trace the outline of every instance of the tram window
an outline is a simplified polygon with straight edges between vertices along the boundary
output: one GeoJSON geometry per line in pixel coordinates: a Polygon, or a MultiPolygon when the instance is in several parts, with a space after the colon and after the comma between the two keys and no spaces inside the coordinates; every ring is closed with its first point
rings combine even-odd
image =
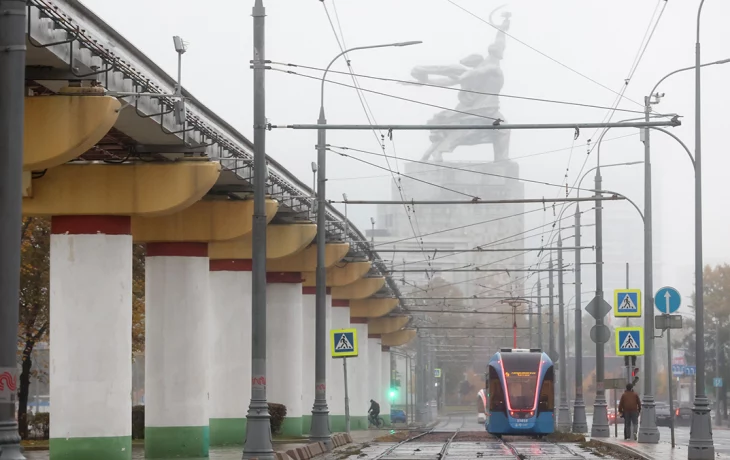
{"type": "Polygon", "coordinates": [[[490,412],[497,411],[505,411],[505,401],[501,383],[497,371],[491,365],[489,368],[489,396],[490,412]]]}
{"type": "Polygon", "coordinates": [[[538,373],[540,365],[540,355],[526,355],[516,354],[502,357],[506,382],[510,404],[510,408],[518,410],[529,410],[534,409],[535,400],[538,382],[538,373]]]}
{"type": "Polygon", "coordinates": [[[550,411],[554,410],[554,368],[550,367],[546,372],[543,382],[540,394],[539,405],[539,411],[550,411]]]}

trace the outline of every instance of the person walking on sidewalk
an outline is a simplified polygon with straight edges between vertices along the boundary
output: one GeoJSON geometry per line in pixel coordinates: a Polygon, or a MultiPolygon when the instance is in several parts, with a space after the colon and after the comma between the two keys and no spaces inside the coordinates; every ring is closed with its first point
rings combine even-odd
{"type": "Polygon", "coordinates": [[[637,393],[633,391],[633,385],[629,383],[626,386],[626,390],[622,395],[619,404],[618,411],[624,419],[624,439],[626,440],[630,439],[637,440],[638,421],[641,408],[641,402],[637,393]]]}

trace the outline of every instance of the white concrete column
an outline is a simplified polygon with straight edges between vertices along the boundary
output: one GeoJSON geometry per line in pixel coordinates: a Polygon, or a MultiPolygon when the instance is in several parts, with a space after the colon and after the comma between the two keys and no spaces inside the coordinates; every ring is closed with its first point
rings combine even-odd
{"type": "MultiPolygon", "coordinates": [[[[330,350],[330,331],[332,328],[332,302],[331,289],[327,287],[327,294],[326,298],[327,306],[326,324],[327,336],[326,340],[327,352],[326,371],[328,408],[331,416],[332,415],[333,393],[332,368],[332,362],[330,350]]],[[[332,432],[331,421],[330,421],[330,429],[332,432]]]]}
{"type": "Polygon", "coordinates": [[[390,424],[391,400],[390,396],[391,382],[391,363],[390,348],[386,346],[381,346],[381,392],[382,396],[381,411],[383,417],[386,423],[390,424]]]}
{"type": "Polygon", "coordinates": [[[367,340],[368,348],[368,384],[367,388],[369,399],[373,399],[380,404],[382,416],[386,414],[384,409],[385,401],[383,397],[384,391],[382,387],[382,379],[381,374],[382,370],[381,357],[381,340],[380,335],[369,335],[367,340]]]}
{"type": "Polygon", "coordinates": [[[303,286],[302,289],[302,345],[301,349],[302,357],[302,380],[303,384],[302,389],[302,433],[309,433],[311,426],[311,410],[313,405],[315,393],[314,389],[315,381],[315,354],[316,302],[316,287],[303,286]]]}
{"type": "MultiPolygon", "coordinates": [[[[343,359],[330,359],[330,378],[328,381],[328,393],[330,396],[329,406],[330,412],[330,428],[333,433],[341,432],[345,432],[345,400],[344,383],[343,359]]],[[[331,322],[330,329],[333,330],[350,328],[350,309],[348,300],[332,299],[331,318],[331,322]]],[[[348,359],[348,385],[350,392],[350,398],[352,398],[353,376],[352,372],[354,359],[348,359]]]]}
{"type": "Polygon", "coordinates": [[[350,381],[352,382],[350,395],[350,403],[351,425],[352,429],[368,429],[368,410],[370,405],[369,401],[378,395],[370,390],[369,369],[370,363],[369,359],[368,334],[368,326],[366,318],[354,318],[350,317],[350,327],[357,329],[358,343],[358,357],[350,359],[348,359],[348,371],[352,377],[350,381]]]}
{"type": "Polygon", "coordinates": [[[287,414],[281,429],[283,435],[295,437],[302,435],[303,393],[302,371],[303,317],[302,278],[299,272],[268,272],[267,280],[267,398],[270,403],[284,404],[287,409],[287,414]]]}
{"type": "Polygon", "coordinates": [[[209,419],[211,446],[243,445],[246,426],[246,417],[250,400],[251,362],[251,305],[252,301],[251,272],[252,265],[250,259],[210,260],[210,324],[209,335],[210,371],[208,375],[210,392],[209,419]]]}
{"type": "Polygon", "coordinates": [[[50,336],[54,342],[50,352],[50,397],[53,402],[50,429],[50,458],[54,460],[85,460],[92,459],[127,460],[131,458],[131,434],[132,350],[131,339],[132,317],[132,243],[130,218],[119,216],[53,216],[50,243],[50,336]]]}
{"type": "Polygon", "coordinates": [[[148,458],[188,457],[207,457],[209,450],[208,378],[209,370],[209,264],[207,243],[148,243],[147,248],[146,271],[146,318],[145,383],[145,453],[148,458]]]}
{"type": "Polygon", "coordinates": [[[406,358],[402,356],[396,355],[395,359],[396,369],[401,383],[400,390],[397,396],[397,405],[402,406],[401,408],[406,411],[407,399],[407,393],[410,393],[410,389],[406,385],[406,377],[408,377],[408,384],[410,387],[410,375],[407,375],[407,362],[406,358]],[[405,390],[408,388],[408,391],[405,390]]]}

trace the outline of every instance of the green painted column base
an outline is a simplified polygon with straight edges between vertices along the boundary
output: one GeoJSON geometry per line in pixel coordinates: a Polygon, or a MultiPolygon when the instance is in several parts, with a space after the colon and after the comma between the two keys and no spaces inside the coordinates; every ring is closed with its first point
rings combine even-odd
{"type": "Polygon", "coordinates": [[[49,440],[50,459],[53,460],[129,460],[132,458],[132,441],[131,436],[109,437],[71,438],[54,438],[49,440]]]}
{"type": "Polygon", "coordinates": [[[301,437],[303,433],[303,417],[289,417],[287,416],[284,420],[282,424],[281,431],[281,435],[287,437],[301,437]]]}
{"type": "Polygon", "coordinates": [[[305,434],[309,434],[311,430],[312,417],[311,413],[310,415],[303,415],[302,418],[302,433],[305,434]]]}
{"type": "Polygon", "coordinates": [[[247,418],[212,418],[209,420],[210,432],[210,446],[243,446],[246,433],[246,428],[247,418]]]}
{"type": "Polygon", "coordinates": [[[344,415],[330,415],[329,418],[330,428],[332,433],[342,433],[346,432],[346,420],[344,415]]]}
{"type": "Polygon", "coordinates": [[[351,430],[367,430],[369,425],[367,416],[351,416],[350,418],[351,426],[351,430]]]}
{"type": "Polygon", "coordinates": [[[151,458],[187,457],[192,458],[209,456],[210,431],[209,426],[199,426],[197,427],[145,427],[145,457],[151,458]]]}
{"type": "Polygon", "coordinates": [[[387,415],[381,415],[381,418],[384,420],[385,426],[390,426],[391,424],[391,418],[389,414],[387,415]]]}

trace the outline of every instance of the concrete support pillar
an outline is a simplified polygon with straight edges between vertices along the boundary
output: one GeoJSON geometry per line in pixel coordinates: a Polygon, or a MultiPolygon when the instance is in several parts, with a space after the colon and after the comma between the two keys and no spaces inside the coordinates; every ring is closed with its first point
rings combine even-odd
{"type": "Polygon", "coordinates": [[[381,396],[382,403],[381,404],[381,414],[387,425],[391,423],[390,415],[391,409],[391,399],[390,395],[391,381],[391,363],[390,348],[386,346],[381,346],[381,396]]]}
{"type": "Polygon", "coordinates": [[[398,393],[395,404],[403,407],[398,407],[408,412],[406,408],[411,391],[410,387],[412,387],[411,377],[408,373],[407,364],[411,364],[402,356],[396,355],[395,360],[396,369],[401,383],[400,390],[398,393]],[[406,386],[406,376],[408,379],[408,386],[406,386]]]}
{"type": "Polygon", "coordinates": [[[209,450],[208,380],[209,368],[209,264],[207,243],[148,243],[147,248],[146,273],[146,289],[145,432],[145,453],[148,458],[188,457],[207,457],[209,450]]]}
{"type": "Polygon", "coordinates": [[[242,446],[245,437],[246,419],[250,397],[251,365],[251,267],[251,259],[223,259],[210,261],[210,318],[209,341],[210,364],[209,381],[210,394],[209,407],[210,446],[242,446]]]}
{"type": "Polygon", "coordinates": [[[368,323],[366,318],[350,318],[350,327],[357,329],[358,343],[358,357],[354,358],[348,359],[348,378],[351,383],[350,394],[351,429],[368,429],[368,417],[369,401],[378,395],[378,393],[373,393],[370,388],[369,371],[370,362],[369,358],[368,335],[368,323]]]}
{"type": "Polygon", "coordinates": [[[368,384],[367,388],[368,394],[368,401],[372,399],[379,403],[381,408],[381,414],[384,415],[385,398],[383,398],[385,391],[382,387],[382,379],[381,374],[382,370],[381,357],[381,343],[380,336],[371,334],[367,338],[368,352],[368,384]]]}
{"type": "MultiPolygon", "coordinates": [[[[302,328],[303,332],[302,353],[302,375],[303,387],[302,392],[303,396],[302,403],[302,433],[309,434],[311,426],[311,412],[314,401],[315,391],[315,313],[316,287],[302,286],[302,328]]],[[[329,359],[329,335],[331,316],[331,288],[327,288],[326,307],[327,305],[326,327],[327,335],[325,339],[328,345],[327,350],[329,359]]],[[[327,360],[327,386],[330,386],[331,359],[327,360]]],[[[331,401],[331,395],[328,387],[328,397],[331,401]]]]}
{"type": "MultiPolygon", "coordinates": [[[[344,376],[342,359],[330,359],[331,377],[328,381],[328,394],[331,398],[328,405],[330,412],[330,428],[333,433],[341,432],[345,432],[345,407],[344,376]]],[[[331,324],[330,328],[334,330],[350,328],[350,309],[348,300],[332,299],[331,320],[331,324]]],[[[350,392],[350,398],[352,402],[352,390],[354,386],[353,379],[353,368],[354,358],[348,359],[348,385],[350,392]]]]}
{"type": "Polygon", "coordinates": [[[267,396],[269,403],[285,404],[287,410],[287,415],[281,429],[283,435],[296,437],[302,435],[303,395],[302,366],[303,320],[302,277],[300,272],[268,272],[267,277],[267,396]]]}
{"type": "Polygon", "coordinates": [[[50,458],[54,460],[131,459],[131,403],[132,381],[131,352],[132,302],[132,242],[130,218],[109,216],[60,216],[52,218],[52,231],[50,247],[50,332],[53,342],[50,352],[50,396],[54,407],[50,428],[50,458]]]}

